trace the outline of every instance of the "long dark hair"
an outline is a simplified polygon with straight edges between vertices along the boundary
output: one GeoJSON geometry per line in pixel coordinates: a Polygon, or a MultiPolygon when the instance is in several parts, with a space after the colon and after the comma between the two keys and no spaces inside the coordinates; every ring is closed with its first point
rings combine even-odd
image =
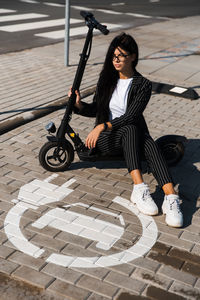
{"type": "Polygon", "coordinates": [[[98,124],[109,120],[109,102],[113,92],[116,86],[119,76],[118,71],[116,71],[114,67],[112,62],[113,54],[116,48],[119,47],[125,51],[130,54],[135,54],[135,59],[131,64],[134,71],[137,65],[139,53],[137,44],[133,37],[127,34],[123,33],[114,38],[111,43],[108,49],[103,67],[102,71],[101,71],[98,83],[96,92],[95,99],[97,103],[97,116],[96,123],[98,124]]]}

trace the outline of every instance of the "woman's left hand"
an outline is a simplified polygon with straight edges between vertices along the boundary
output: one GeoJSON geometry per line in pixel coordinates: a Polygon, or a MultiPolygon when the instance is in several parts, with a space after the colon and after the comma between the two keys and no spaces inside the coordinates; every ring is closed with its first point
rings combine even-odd
{"type": "Polygon", "coordinates": [[[89,134],[86,139],[85,145],[90,149],[95,147],[100,134],[104,129],[104,125],[102,124],[100,124],[96,126],[89,134]]]}

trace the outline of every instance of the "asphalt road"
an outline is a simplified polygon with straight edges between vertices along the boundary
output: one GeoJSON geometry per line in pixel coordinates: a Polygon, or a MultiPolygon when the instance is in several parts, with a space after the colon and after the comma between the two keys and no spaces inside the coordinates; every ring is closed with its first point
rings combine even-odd
{"type": "MultiPolygon", "coordinates": [[[[4,53],[17,51],[63,41],[64,37],[65,9],[65,0],[49,0],[45,1],[33,0],[1,0],[0,13],[0,54],[4,53]]],[[[168,18],[179,18],[187,16],[196,15],[200,14],[200,4],[199,0],[135,0],[136,1],[128,0],[101,0],[101,2],[90,0],[85,1],[81,0],[70,0],[70,13],[72,21],[71,27],[70,38],[76,38],[85,35],[86,28],[82,18],[80,16],[80,10],[85,9],[93,12],[97,20],[104,24],[108,24],[108,28],[112,31],[121,29],[124,30],[129,27],[135,27],[155,22],[165,21],[168,18]]]]}
{"type": "MultiPolygon", "coordinates": [[[[120,0],[102,0],[96,3],[98,1],[90,0],[85,1],[81,0],[71,0],[71,5],[85,5],[96,8],[107,8],[109,7],[115,11],[129,12],[133,12],[135,13],[148,15],[156,17],[161,16],[159,17],[179,18],[189,16],[200,15],[200,1],[196,0],[133,0],[124,0],[126,1],[120,0]]],[[[65,0],[56,0],[60,3],[65,3],[65,0]]]]}

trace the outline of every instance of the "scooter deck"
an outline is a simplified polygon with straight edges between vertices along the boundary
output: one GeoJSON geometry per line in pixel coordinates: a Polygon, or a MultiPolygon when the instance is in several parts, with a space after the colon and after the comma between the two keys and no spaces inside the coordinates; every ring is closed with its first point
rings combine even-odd
{"type": "Polygon", "coordinates": [[[90,149],[83,151],[77,152],[78,155],[80,160],[85,161],[112,161],[116,160],[120,161],[124,160],[124,157],[122,152],[114,153],[113,154],[107,153],[99,153],[97,149],[93,148],[94,149],[90,149]]]}

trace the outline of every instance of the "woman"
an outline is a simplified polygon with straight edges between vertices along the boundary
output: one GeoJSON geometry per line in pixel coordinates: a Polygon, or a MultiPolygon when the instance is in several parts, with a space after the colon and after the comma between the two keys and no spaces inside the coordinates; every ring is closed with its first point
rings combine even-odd
{"type": "Polygon", "coordinates": [[[129,35],[124,33],[114,38],[108,49],[103,68],[98,82],[95,96],[91,104],[86,103],[81,101],[80,94],[76,90],[76,96],[75,112],[88,117],[96,117],[96,126],[87,136],[85,144],[90,149],[95,147],[100,151],[104,153],[110,153],[123,151],[128,170],[133,181],[134,185],[131,197],[131,201],[136,204],[138,209],[143,213],[149,215],[154,215],[158,214],[158,208],[151,196],[147,184],[144,183],[141,171],[141,156],[144,156],[151,168],[152,172],[165,194],[164,201],[162,207],[163,213],[166,214],[166,222],[169,226],[180,227],[183,225],[183,216],[180,209],[180,201],[179,197],[175,192],[171,177],[168,170],[166,163],[156,144],[149,134],[145,120],[143,116],[143,112],[150,98],[152,86],[150,81],[145,78],[135,70],[138,62],[138,47],[134,39],[129,35]]]}

